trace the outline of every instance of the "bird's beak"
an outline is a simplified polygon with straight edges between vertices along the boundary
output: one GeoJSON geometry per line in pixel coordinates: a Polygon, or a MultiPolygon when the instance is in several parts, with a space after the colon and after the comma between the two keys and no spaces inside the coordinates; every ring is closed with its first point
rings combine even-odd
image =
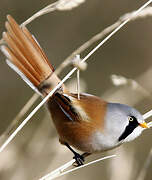
{"type": "Polygon", "coordinates": [[[149,128],[148,124],[145,122],[138,124],[143,128],[149,128]]]}

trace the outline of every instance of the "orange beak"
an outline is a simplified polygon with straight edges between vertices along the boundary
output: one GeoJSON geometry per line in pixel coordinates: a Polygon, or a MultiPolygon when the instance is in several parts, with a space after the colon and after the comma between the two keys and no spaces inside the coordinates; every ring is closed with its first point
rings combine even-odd
{"type": "Polygon", "coordinates": [[[141,123],[139,125],[143,128],[149,128],[149,127],[146,122],[141,123]]]}

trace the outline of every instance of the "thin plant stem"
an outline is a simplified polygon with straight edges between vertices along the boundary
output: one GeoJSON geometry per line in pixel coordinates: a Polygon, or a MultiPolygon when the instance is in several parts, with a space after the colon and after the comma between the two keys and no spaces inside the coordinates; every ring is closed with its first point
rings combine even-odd
{"type": "MultiPolygon", "coordinates": [[[[85,0],[77,1],[78,2],[74,4],[76,5],[72,5],[72,4],[71,2],[71,7],[67,7],[69,8],[65,7],[68,5],[69,6],[70,1],[68,0],[64,1],[66,0],[61,1],[63,0],[59,0],[55,2],[51,4],[50,4],[39,11],[37,12],[33,15],[20,25],[21,27],[26,26],[33,21],[39,17],[41,17],[41,16],[57,10],[62,11],[70,10],[76,7],[77,7],[84,2],[85,2],[85,0]]],[[[0,45],[3,45],[5,42],[2,38],[0,41],[0,45]]]]}
{"type": "Polygon", "coordinates": [[[33,15],[31,17],[21,24],[21,26],[25,26],[32,22],[33,21],[37,18],[41,16],[56,10],[57,4],[60,2],[58,1],[56,2],[51,4],[42,9],[33,15]]]}
{"type": "Polygon", "coordinates": [[[148,127],[151,128],[152,126],[152,120],[151,122],[147,123],[148,127]]]}
{"type": "Polygon", "coordinates": [[[116,157],[116,155],[112,155],[108,156],[95,160],[81,166],[76,167],[72,169],[68,170],[64,172],[64,170],[70,167],[75,161],[76,160],[72,160],[60,167],[48,174],[39,179],[40,180],[50,180],[55,179],[62,176],[70,173],[77,170],[88,166],[96,163],[100,161],[104,161],[103,160],[111,158],[116,157]]]}
{"type": "Polygon", "coordinates": [[[142,118],[147,119],[152,116],[152,110],[149,111],[142,116],[144,117],[142,118]]]}
{"type": "Polygon", "coordinates": [[[86,42],[83,44],[78,48],[69,56],[65,59],[61,65],[55,70],[55,73],[60,73],[64,68],[70,64],[71,64],[71,59],[72,59],[77,55],[81,53],[89,47],[94,43],[99,40],[103,38],[104,37],[113,30],[120,25],[121,22],[117,22],[112,25],[108,27],[99,33],[94,36],[86,42]]]}
{"type": "Polygon", "coordinates": [[[116,28],[123,22],[129,18],[132,18],[129,20],[136,20],[140,18],[144,18],[148,16],[152,16],[152,7],[147,7],[141,11],[139,12],[141,13],[135,14],[134,15],[132,14],[136,12],[135,11],[127,13],[122,16],[113,24],[109,26],[95,35],[90,39],[83,44],[79,47],[73,52],[72,53],[72,54],[68,56],[56,70],[55,72],[58,73],[60,73],[64,68],[70,64],[71,64],[71,59],[73,59],[76,55],[81,53],[91,46],[94,43],[103,38],[112,31],[116,28]]]}
{"type": "Polygon", "coordinates": [[[138,14],[140,12],[152,2],[152,0],[150,0],[147,2],[136,11],[133,13],[132,14],[129,18],[128,16],[128,19],[127,19],[123,22],[116,28],[103,40],[90,52],[89,52],[85,58],[81,61],[84,62],[93,54],[108,40],[117,32],[125,25],[132,19],[130,18],[132,18],[138,14]]]}
{"type": "Polygon", "coordinates": [[[13,120],[9,126],[6,130],[2,135],[2,138],[10,135],[18,126],[21,120],[21,119],[27,112],[36,101],[40,96],[39,94],[35,93],[33,95],[27,102],[19,112],[13,120]]]}
{"type": "Polygon", "coordinates": [[[75,163],[75,159],[73,159],[63,165],[56,169],[50,173],[40,178],[40,180],[45,180],[51,177],[55,177],[54,178],[61,174],[62,172],[71,166],[72,166],[73,163],[75,163]]]}
{"type": "Polygon", "coordinates": [[[77,70],[77,88],[78,100],[80,100],[80,70],[77,70]]]}

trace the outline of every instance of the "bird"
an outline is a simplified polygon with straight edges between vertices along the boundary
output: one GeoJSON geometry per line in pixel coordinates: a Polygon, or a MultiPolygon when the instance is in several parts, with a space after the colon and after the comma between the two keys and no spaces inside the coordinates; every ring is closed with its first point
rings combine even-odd
{"type": "MultiPolygon", "coordinates": [[[[80,93],[80,97],[78,99],[78,94],[70,92],[64,84],[47,100],[46,104],[48,111],[49,111],[58,134],[60,143],[66,146],[74,155],[77,166],[83,165],[86,157],[91,154],[107,151],[117,147],[125,143],[133,140],[139,136],[145,128],[149,128],[140,112],[134,108],[124,104],[108,102],[94,95],[84,93],[80,93]],[[82,151],[84,153],[80,155],[75,149],[82,151]]],[[[54,67],[52,65],[36,39],[25,26],[19,26],[12,16],[8,15],[7,20],[5,24],[6,32],[3,32],[2,36],[5,43],[0,48],[6,57],[6,61],[9,66],[19,74],[26,83],[44,98],[47,96],[50,91],[60,83],[60,78],[55,73],[54,67]]]]}

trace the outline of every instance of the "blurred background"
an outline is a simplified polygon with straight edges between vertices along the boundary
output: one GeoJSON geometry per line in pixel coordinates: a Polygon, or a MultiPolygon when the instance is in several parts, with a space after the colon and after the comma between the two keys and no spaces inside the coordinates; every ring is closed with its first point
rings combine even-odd
{"type": "MultiPolygon", "coordinates": [[[[129,23],[124,27],[93,55],[88,61],[88,67],[86,71],[81,73],[81,84],[82,91],[96,95],[101,97],[108,101],[124,103],[135,107],[143,114],[152,108],[152,77],[152,17],[147,17],[129,23]],[[125,85],[115,86],[110,79],[112,74],[120,75],[133,80],[126,81],[125,85]]],[[[105,28],[115,22],[119,17],[140,7],[146,1],[142,0],[135,1],[129,0],[122,1],[120,0],[115,1],[109,0],[86,0],[86,2],[71,11],[56,11],[43,16],[37,19],[27,26],[32,33],[34,34],[54,66],[58,67],[64,59],[68,56],[78,47],[105,28]]],[[[37,179],[54,169],[72,159],[72,154],[63,146],[59,144],[57,135],[53,124],[45,107],[42,107],[8,146],[0,155],[0,179],[5,180],[30,180],[37,179]]],[[[88,161],[111,154],[116,154],[117,157],[97,163],[91,166],[72,173],[58,179],[65,180],[63,179],[78,180],[76,179],[90,180],[94,179],[115,180],[121,179],[126,180],[133,180],[137,179],[140,172],[152,146],[152,130],[148,129],[139,138],[132,142],[109,152],[91,156],[86,160],[88,161]]],[[[0,115],[0,133],[2,134],[12,121],[15,116],[34,93],[6,64],[4,56],[0,53],[0,115]]],[[[20,24],[36,12],[54,1],[50,0],[34,0],[30,1],[12,0],[0,0],[0,33],[6,30],[4,26],[7,14],[11,14],[16,20],[20,24]]],[[[76,75],[73,75],[71,79],[66,82],[70,88],[75,89],[76,85],[75,80],[76,75]]],[[[151,171],[152,165],[152,161],[151,164],[146,170],[146,180],[152,180],[152,175],[151,171]]],[[[98,43],[95,43],[86,51],[81,54],[82,58],[98,43]]],[[[61,75],[62,78],[69,69],[68,67],[61,75]]]]}

